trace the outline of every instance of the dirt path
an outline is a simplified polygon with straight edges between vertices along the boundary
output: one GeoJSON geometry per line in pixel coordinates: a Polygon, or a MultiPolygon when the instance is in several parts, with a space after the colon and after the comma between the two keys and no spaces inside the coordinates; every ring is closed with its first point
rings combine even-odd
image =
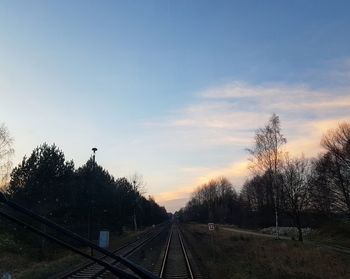
{"type": "MultiPolygon", "coordinates": [[[[232,228],[228,227],[220,226],[221,229],[228,231],[230,231],[238,233],[247,234],[255,236],[271,238],[276,238],[276,236],[274,235],[269,234],[265,234],[257,232],[247,230],[232,228]]],[[[291,238],[289,237],[284,236],[280,236],[280,239],[287,240],[291,240],[291,238]]]]}
{"type": "MultiPolygon", "coordinates": [[[[242,229],[232,228],[231,227],[219,226],[222,229],[226,231],[232,231],[232,232],[262,237],[272,238],[276,238],[276,236],[274,235],[261,233],[242,229]]],[[[313,241],[307,241],[309,240],[303,242],[309,244],[322,248],[327,249],[328,249],[347,254],[350,254],[350,249],[346,247],[328,245],[321,243],[313,241]]],[[[280,239],[285,240],[293,240],[289,237],[283,236],[280,236],[280,239]]]]}

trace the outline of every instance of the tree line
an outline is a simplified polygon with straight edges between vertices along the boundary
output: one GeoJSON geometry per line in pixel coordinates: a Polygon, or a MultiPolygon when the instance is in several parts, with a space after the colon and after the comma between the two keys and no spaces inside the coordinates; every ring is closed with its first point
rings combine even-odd
{"type": "Polygon", "coordinates": [[[138,226],[142,227],[160,223],[168,218],[165,208],[158,205],[151,196],[147,198],[142,195],[140,176],[133,176],[134,180],[123,177],[115,178],[105,169],[96,162],[93,156],[81,167],[75,168],[74,162],[66,160],[63,152],[55,144],[51,145],[44,143],[33,150],[30,156],[24,158],[10,173],[9,181],[3,189],[9,199],[82,235],[96,240],[99,229],[107,229],[113,231],[122,232],[125,227],[134,228],[134,215],[138,226]]]}
{"type": "Polygon", "coordinates": [[[257,228],[274,226],[278,237],[280,226],[295,226],[298,230],[298,240],[303,241],[302,226],[319,226],[323,223],[332,220],[350,220],[350,123],[345,122],[341,123],[334,129],[329,130],[320,140],[324,151],[315,158],[306,158],[302,155],[294,157],[289,155],[285,147],[287,140],[282,133],[279,117],[274,113],[265,126],[255,131],[254,145],[246,150],[250,153],[250,163],[249,167],[251,175],[245,182],[238,193],[233,185],[225,178],[214,179],[195,190],[185,208],[179,211],[180,218],[187,221],[230,223],[245,227],[257,228]]]}

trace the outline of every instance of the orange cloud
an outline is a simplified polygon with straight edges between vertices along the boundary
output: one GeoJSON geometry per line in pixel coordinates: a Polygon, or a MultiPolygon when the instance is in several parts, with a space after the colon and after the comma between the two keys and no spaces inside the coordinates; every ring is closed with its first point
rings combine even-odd
{"type": "MultiPolygon", "coordinates": [[[[344,121],[348,121],[348,118],[342,117],[336,118],[316,121],[312,121],[301,123],[294,129],[298,132],[296,136],[289,140],[286,146],[286,148],[290,154],[298,156],[302,153],[306,156],[312,157],[323,151],[320,143],[323,135],[329,130],[334,128],[338,126],[338,124],[344,121]]],[[[292,133],[293,131],[292,127],[288,129],[288,133],[292,133]]]]}
{"type": "Polygon", "coordinates": [[[204,168],[191,168],[184,170],[197,173],[198,177],[191,182],[188,186],[182,186],[178,187],[173,191],[169,191],[161,193],[155,196],[156,201],[162,205],[166,206],[167,210],[173,210],[176,206],[176,209],[183,207],[188,200],[192,192],[199,186],[210,181],[212,179],[217,177],[224,176],[228,178],[235,183],[235,187],[236,186],[240,185],[244,179],[248,174],[248,161],[240,161],[221,168],[214,169],[204,168]]]}
{"type": "Polygon", "coordinates": [[[217,169],[214,169],[201,176],[197,178],[197,185],[200,185],[209,182],[211,179],[222,176],[232,179],[230,180],[235,184],[240,184],[243,180],[248,174],[248,163],[250,163],[246,160],[242,161],[231,164],[226,167],[217,169]]]}
{"type": "Polygon", "coordinates": [[[211,179],[220,176],[226,176],[236,185],[241,185],[249,173],[248,168],[249,160],[243,159],[232,162],[232,157],[241,158],[248,157],[243,148],[252,146],[254,139],[254,131],[266,123],[272,112],[277,113],[280,117],[283,133],[288,141],[285,149],[293,155],[299,156],[302,152],[309,157],[317,155],[322,149],[320,145],[321,136],[329,129],[336,127],[339,122],[350,119],[350,104],[349,89],[335,90],[315,90],[306,86],[268,85],[255,86],[244,83],[233,83],[221,87],[213,88],[197,94],[198,98],[194,103],[172,113],[166,120],[151,124],[158,129],[162,128],[162,144],[180,152],[185,152],[189,154],[200,154],[206,161],[206,165],[211,167],[200,167],[190,166],[186,168],[180,166],[177,173],[186,175],[185,182],[175,190],[165,191],[155,196],[160,203],[175,205],[183,203],[197,186],[207,182],[211,179]],[[210,157],[223,158],[221,162],[213,162],[210,157]],[[228,149],[233,156],[229,159],[226,153],[228,149]],[[222,152],[222,156],[216,156],[218,152],[222,152]],[[225,167],[217,167],[219,164],[225,167]]]}

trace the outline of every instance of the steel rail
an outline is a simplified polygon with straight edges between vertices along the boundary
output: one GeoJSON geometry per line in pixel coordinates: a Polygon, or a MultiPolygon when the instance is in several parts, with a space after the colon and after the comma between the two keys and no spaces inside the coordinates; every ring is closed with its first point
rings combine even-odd
{"type": "Polygon", "coordinates": [[[194,279],[194,274],[193,276],[192,268],[190,262],[188,258],[187,252],[184,245],[182,238],[180,228],[178,231],[178,235],[182,249],[183,255],[184,255],[187,267],[191,279],[194,279]]]}
{"type": "MultiPolygon", "coordinates": [[[[154,235],[149,237],[144,240],[139,244],[135,247],[134,247],[130,250],[123,254],[123,257],[127,257],[131,255],[136,251],[145,246],[146,244],[154,239],[160,235],[163,229],[162,229],[159,231],[154,235]]],[[[99,271],[91,278],[96,278],[96,277],[101,275],[106,272],[106,269],[103,269],[99,271]]],[[[114,265],[118,262],[115,261],[111,263],[114,265]]]]}
{"type": "Polygon", "coordinates": [[[176,225],[172,225],[166,244],[166,246],[163,257],[161,267],[159,274],[159,278],[188,278],[193,279],[195,278],[190,261],[188,256],[187,249],[184,242],[180,228],[176,225]],[[177,258],[176,262],[173,261],[177,258]],[[179,264],[176,266],[173,264],[179,264]]]}
{"type": "Polygon", "coordinates": [[[159,275],[160,278],[163,278],[165,268],[168,256],[170,245],[171,240],[173,232],[172,228],[171,227],[171,231],[170,231],[167,243],[166,249],[163,257],[161,269],[159,275]]]}
{"type": "MultiPolygon", "coordinates": [[[[94,262],[87,262],[89,263],[84,263],[73,269],[68,272],[61,273],[53,277],[51,277],[51,279],[55,278],[56,279],[63,279],[68,278],[76,274],[84,269],[88,268],[94,265],[96,263],[94,262]]],[[[141,239],[138,238],[134,240],[124,244],[113,251],[111,252],[114,254],[118,253],[119,252],[127,247],[132,245],[141,239]]],[[[103,255],[103,256],[98,259],[102,259],[101,260],[108,258],[108,256],[107,255],[103,255]]],[[[148,231],[143,235],[145,236],[151,233],[152,233],[152,231],[148,231]]]]}

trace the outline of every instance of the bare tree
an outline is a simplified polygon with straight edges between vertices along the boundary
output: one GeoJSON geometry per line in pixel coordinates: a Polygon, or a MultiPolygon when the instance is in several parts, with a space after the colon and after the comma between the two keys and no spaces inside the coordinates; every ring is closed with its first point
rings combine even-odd
{"type": "Polygon", "coordinates": [[[203,222],[209,221],[210,222],[216,222],[225,223],[229,222],[234,219],[236,204],[237,204],[238,196],[233,186],[227,178],[223,177],[212,179],[208,182],[198,187],[192,194],[190,201],[188,202],[185,210],[187,214],[192,215],[194,218],[203,222]]]}
{"type": "Polygon", "coordinates": [[[130,175],[128,179],[129,183],[131,183],[133,187],[133,190],[137,192],[141,195],[143,195],[147,192],[146,189],[146,183],[143,178],[142,174],[136,172],[131,175],[130,175]]]}
{"type": "Polygon", "coordinates": [[[324,154],[320,154],[316,159],[311,160],[311,176],[310,180],[311,188],[311,205],[314,211],[323,217],[330,218],[332,214],[336,209],[336,194],[332,188],[334,176],[333,171],[333,165],[331,157],[329,153],[324,154]]]}
{"type": "Polygon", "coordinates": [[[142,195],[146,193],[146,185],[141,174],[140,174],[136,172],[134,174],[130,175],[129,180],[128,178],[130,184],[133,186],[133,190],[135,195],[133,212],[133,216],[134,230],[137,231],[137,226],[136,209],[137,209],[140,197],[142,195]]]}
{"type": "Polygon", "coordinates": [[[290,159],[288,155],[287,155],[283,164],[283,167],[281,172],[283,180],[283,191],[287,206],[289,212],[292,216],[294,223],[298,230],[298,237],[299,241],[303,241],[301,218],[303,213],[310,203],[310,185],[309,180],[311,176],[311,165],[309,161],[303,157],[299,158],[290,159]]]}
{"type": "Polygon", "coordinates": [[[350,219],[350,123],[343,122],[335,129],[329,131],[323,138],[321,142],[322,146],[328,151],[327,154],[331,167],[329,171],[333,174],[330,178],[331,191],[332,190],[335,196],[339,209],[345,209],[347,212],[350,219]]]}
{"type": "Polygon", "coordinates": [[[255,143],[252,149],[246,149],[251,155],[250,161],[252,162],[250,169],[255,173],[262,173],[260,174],[269,173],[271,184],[271,195],[273,195],[275,216],[276,234],[277,238],[279,238],[279,231],[278,208],[280,188],[277,182],[278,170],[280,169],[283,158],[283,146],[287,141],[281,132],[281,127],[279,117],[275,114],[272,115],[265,127],[258,129],[255,135],[255,143]]]}
{"type": "Polygon", "coordinates": [[[9,175],[12,165],[11,158],[14,152],[14,150],[12,147],[13,142],[13,138],[11,138],[8,128],[3,124],[1,124],[0,127],[0,187],[5,185],[8,180],[9,175]]]}

